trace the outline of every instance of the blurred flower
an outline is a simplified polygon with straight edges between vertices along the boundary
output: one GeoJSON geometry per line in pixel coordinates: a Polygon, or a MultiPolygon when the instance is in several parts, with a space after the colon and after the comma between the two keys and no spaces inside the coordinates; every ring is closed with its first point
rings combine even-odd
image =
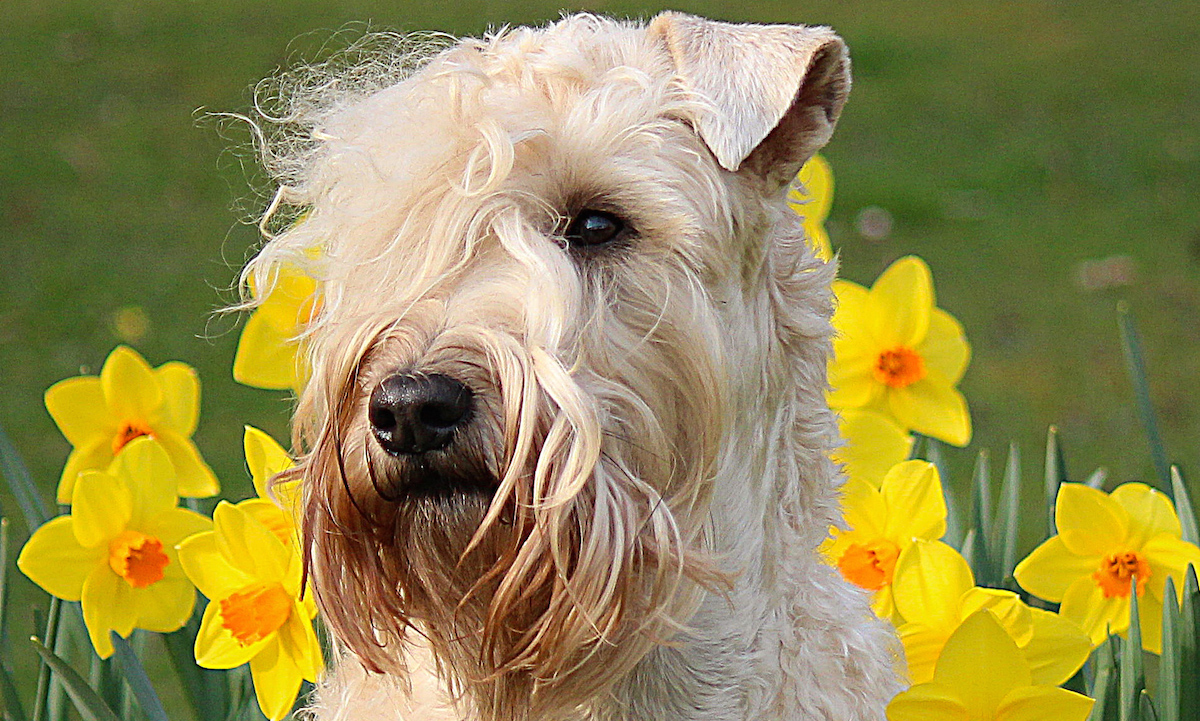
{"type": "Polygon", "coordinates": [[[259,429],[247,426],[244,431],[244,454],[258,498],[240,502],[237,506],[252,515],[291,548],[296,546],[300,493],[299,479],[278,483],[271,487],[270,481],[277,475],[293,467],[294,463],[286,451],[271,437],[259,429]]]}
{"type": "Polygon", "coordinates": [[[179,556],[185,572],[209,600],[195,644],[196,663],[205,668],[230,669],[249,662],[259,706],[271,721],[285,718],[293,706],[303,680],[316,681],[323,666],[322,653],[311,622],[317,611],[310,593],[302,597],[302,562],[299,554],[242,507],[222,501],[214,511],[214,530],[189,537],[179,545],[179,556]]]}
{"type": "Polygon", "coordinates": [[[885,475],[892,467],[908,458],[912,448],[913,438],[886,416],[877,412],[859,410],[841,412],[839,427],[846,444],[833,454],[833,460],[844,465],[844,470],[848,478],[863,480],[878,489],[885,475]]]}
{"type": "Polygon", "coordinates": [[[1144,647],[1155,653],[1160,653],[1163,591],[1167,577],[1172,577],[1180,589],[1189,563],[1200,567],[1200,548],[1181,539],[1180,522],[1168,497],[1142,483],[1126,483],[1108,494],[1082,484],[1065,483],[1060,486],[1055,507],[1055,520],[1059,534],[1042,543],[1016,567],[1014,577],[1025,590],[1048,601],[1061,603],[1060,614],[1080,625],[1096,644],[1104,640],[1108,632],[1125,632],[1129,625],[1132,578],[1136,577],[1140,623],[1144,647]]]}
{"type": "Polygon", "coordinates": [[[794,185],[787,195],[788,202],[793,211],[802,217],[805,233],[817,254],[822,259],[828,261],[832,259],[833,255],[829,238],[824,226],[832,204],[833,194],[833,178],[830,164],[821,155],[815,155],[806,162],[797,175],[798,184],[794,185]]]}
{"type": "Polygon", "coordinates": [[[926,461],[912,460],[897,464],[886,474],[878,490],[863,480],[852,478],[844,485],[842,501],[849,530],[831,529],[831,536],[822,546],[822,552],[840,571],[847,580],[874,593],[872,607],[881,618],[891,618],[894,612],[892,581],[897,562],[906,548],[916,539],[937,539],[945,533],[946,506],[936,467],[926,461]]]}
{"type": "Polygon", "coordinates": [[[870,409],[887,414],[903,427],[960,446],[968,444],[971,436],[971,423],[965,399],[955,387],[967,368],[970,351],[961,326],[949,313],[935,307],[932,279],[927,264],[913,255],[894,262],[877,280],[870,290],[845,280],[834,283],[838,304],[833,320],[837,334],[834,341],[834,357],[830,369],[830,404],[837,410],[870,409]]]}
{"type": "Polygon", "coordinates": [[[863,239],[874,242],[879,242],[889,239],[894,226],[894,220],[892,215],[887,209],[877,206],[869,206],[859,211],[855,218],[855,226],[858,233],[863,239]]]}
{"type": "Polygon", "coordinates": [[[1057,721],[1085,721],[1095,701],[1085,696],[1050,685],[1037,683],[1019,649],[991,611],[983,609],[972,613],[951,635],[939,660],[932,681],[916,685],[894,698],[887,708],[888,721],[1035,721],[1045,719],[1057,721]]]}
{"type": "Polygon", "coordinates": [[[234,361],[233,373],[235,381],[252,387],[276,390],[283,389],[298,389],[303,385],[307,373],[304,367],[301,336],[321,307],[321,297],[316,280],[304,274],[294,266],[281,266],[267,297],[260,297],[256,277],[250,276],[251,292],[259,303],[248,319],[240,337],[234,361]]]}
{"type": "Polygon", "coordinates": [[[113,315],[111,320],[113,332],[123,343],[138,343],[146,337],[150,329],[150,320],[144,308],[140,306],[126,306],[116,311],[113,315]]]}
{"type": "Polygon", "coordinates": [[[991,611],[1023,654],[1035,683],[1057,685],[1066,681],[1080,668],[1091,652],[1092,643],[1077,625],[1052,613],[1029,607],[1014,592],[976,587],[971,569],[960,554],[940,541],[916,541],[898,562],[893,585],[896,607],[905,622],[898,628],[913,683],[924,683],[931,680],[947,643],[963,621],[982,608],[991,611]]]}
{"type": "Polygon", "coordinates": [[[125,346],[118,346],[108,356],[99,376],[79,376],[55,383],[45,392],[45,405],[58,427],[74,448],[67,460],[59,482],[57,500],[64,504],[70,502],[79,472],[107,468],[114,458],[135,438],[148,436],[162,446],[174,467],[178,494],[187,497],[209,497],[219,492],[218,482],[191,439],[198,423],[200,386],[194,368],[179,362],[169,362],[152,370],[140,354],[125,346]]]}
{"type": "Polygon", "coordinates": [[[81,601],[84,620],[93,646],[102,659],[114,653],[109,631],[127,638],[135,627],[160,632],[176,631],[190,618],[195,602],[195,588],[186,578],[174,545],[188,536],[211,528],[210,520],[192,511],[177,507],[173,464],[161,446],[147,438],[132,441],[106,472],[85,471],[74,485],[71,514],[54,518],[36,530],[22,550],[17,562],[19,569],[50,594],[69,601],[81,601]]]}

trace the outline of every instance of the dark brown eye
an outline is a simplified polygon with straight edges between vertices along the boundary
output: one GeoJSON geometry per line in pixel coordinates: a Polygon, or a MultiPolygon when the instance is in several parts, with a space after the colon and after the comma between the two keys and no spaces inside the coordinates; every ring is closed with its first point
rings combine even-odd
{"type": "Polygon", "coordinates": [[[611,213],[589,209],[582,210],[574,217],[564,233],[564,237],[572,247],[592,247],[608,243],[620,236],[625,229],[624,221],[611,213]]]}

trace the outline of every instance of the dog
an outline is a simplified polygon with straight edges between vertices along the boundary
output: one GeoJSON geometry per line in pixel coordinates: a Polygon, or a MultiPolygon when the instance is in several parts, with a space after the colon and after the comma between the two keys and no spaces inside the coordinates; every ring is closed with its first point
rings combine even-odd
{"type": "Polygon", "coordinates": [[[818,557],[817,547],[840,518],[837,422],[826,401],[835,265],[816,258],[784,196],[801,166],[830,139],[850,87],[850,62],[842,39],[822,26],[729,24],[667,11],[642,24],[577,13],[545,27],[504,29],[483,39],[375,35],[338,60],[286,73],[261,88],[258,118],[263,162],[277,189],[263,222],[268,240],[242,274],[262,290],[289,264],[319,278],[323,296],[303,339],[310,378],[297,403],[293,437],[303,489],[303,541],[313,590],[341,657],[308,712],[317,718],[492,721],[877,720],[901,684],[894,632],[871,613],[867,597],[818,557]]]}

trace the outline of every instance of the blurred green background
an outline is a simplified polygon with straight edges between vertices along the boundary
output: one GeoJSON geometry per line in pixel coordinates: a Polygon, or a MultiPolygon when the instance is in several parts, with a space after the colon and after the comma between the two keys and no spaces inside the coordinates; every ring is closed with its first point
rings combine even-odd
{"type": "MultiPolygon", "coordinates": [[[[1012,439],[1024,449],[1027,478],[1038,478],[1047,424],[1059,424],[1073,478],[1106,466],[1112,481],[1153,478],[1126,377],[1113,308],[1127,298],[1141,327],[1162,432],[1173,459],[1200,475],[1200,51],[1200,2],[1093,2],[817,1],[800,3],[760,0],[745,5],[690,0],[670,7],[730,20],[830,24],[849,41],[856,83],[838,132],[826,153],[834,168],[837,193],[828,227],[848,278],[867,284],[896,257],[917,252],[932,266],[940,305],[963,321],[975,352],[963,385],[977,429],[972,449],[949,454],[961,484],[977,448],[990,448],[998,458],[1012,439]]],[[[477,34],[501,24],[541,23],[558,17],[560,5],[539,0],[412,3],[357,0],[79,2],[4,0],[0,44],[0,420],[49,496],[69,448],[42,407],[41,391],[60,378],[97,370],[110,349],[125,337],[155,365],[177,358],[197,366],[205,387],[198,444],[235,500],[251,492],[241,458],[241,426],[247,422],[286,437],[287,396],[240,387],[230,377],[237,319],[212,313],[235,297],[228,289],[258,238],[246,221],[259,208],[244,128],[204,119],[207,112],[246,109],[252,84],[298,56],[308,56],[347,22],[368,21],[373,28],[477,34]]],[[[630,2],[596,2],[585,8],[622,16],[650,16],[663,6],[630,2]]],[[[10,496],[0,494],[6,513],[15,513],[10,496]]],[[[28,615],[12,621],[24,635],[28,615]]]]}

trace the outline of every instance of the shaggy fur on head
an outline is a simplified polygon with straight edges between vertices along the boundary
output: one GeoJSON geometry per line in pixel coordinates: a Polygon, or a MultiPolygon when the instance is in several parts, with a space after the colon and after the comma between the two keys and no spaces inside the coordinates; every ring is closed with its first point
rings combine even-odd
{"type": "Polygon", "coordinates": [[[261,108],[265,163],[279,187],[263,228],[287,207],[303,219],[274,234],[244,273],[257,289],[269,289],[281,266],[298,266],[319,279],[324,297],[305,338],[311,375],[296,412],[294,441],[304,486],[304,543],[318,603],[343,655],[312,710],[321,719],[630,720],[877,719],[898,685],[892,635],[870,612],[866,597],[819,559],[815,549],[840,517],[837,494],[841,479],[828,454],[838,443],[835,419],[825,402],[834,266],[816,259],[783,195],[799,167],[828,140],[849,88],[849,62],[840,39],[824,27],[729,25],[666,12],[647,25],[576,14],[544,28],[506,30],[481,40],[375,37],[387,47],[352,64],[310,67],[263,87],[275,105],[261,108]],[[387,453],[372,435],[367,403],[381,381],[398,373],[439,374],[461,380],[474,396],[473,412],[445,449],[419,454],[387,453]],[[573,247],[563,231],[584,208],[608,212],[624,220],[626,232],[604,247],[573,247]]]}

